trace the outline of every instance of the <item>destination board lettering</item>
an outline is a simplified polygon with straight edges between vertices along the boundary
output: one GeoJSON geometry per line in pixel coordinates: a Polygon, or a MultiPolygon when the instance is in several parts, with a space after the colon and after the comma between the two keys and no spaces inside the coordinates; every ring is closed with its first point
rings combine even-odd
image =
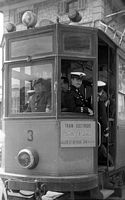
{"type": "Polygon", "coordinates": [[[93,121],[62,121],[61,124],[61,147],[94,147],[95,145],[95,122],[93,121]]]}

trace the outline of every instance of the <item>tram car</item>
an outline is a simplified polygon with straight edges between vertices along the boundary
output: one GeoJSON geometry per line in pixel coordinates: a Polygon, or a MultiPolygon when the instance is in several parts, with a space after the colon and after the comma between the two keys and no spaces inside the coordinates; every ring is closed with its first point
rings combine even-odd
{"type": "MultiPolygon", "coordinates": [[[[4,143],[2,159],[2,168],[0,175],[7,191],[8,199],[18,198],[25,199],[29,198],[34,199],[41,199],[45,195],[47,191],[54,191],[63,194],[70,194],[63,199],[85,199],[87,194],[89,198],[96,199],[104,199],[106,194],[124,187],[125,153],[125,78],[125,52],[101,30],[97,28],[62,24],[58,23],[26,30],[10,32],[4,34],[2,43],[3,51],[3,116],[2,118],[4,138],[4,143]],[[82,76],[80,90],[85,101],[89,103],[88,110],[93,112],[84,112],[85,108],[82,105],[80,110],[70,109],[62,109],[62,77],[68,80],[68,92],[70,93],[71,89],[72,75],[78,76],[82,76]],[[99,108],[98,104],[99,92],[99,87],[103,88],[104,99],[108,101],[106,108],[108,123],[108,135],[105,135],[106,144],[104,150],[106,155],[106,159],[99,157],[99,149],[102,145],[102,140],[103,136],[102,129],[102,125],[99,119],[99,108]],[[40,87],[42,84],[42,95],[37,98],[36,94],[40,87]],[[30,192],[28,197],[26,191],[30,192]],[[44,105],[41,106],[41,100],[44,105]],[[34,99],[32,103],[30,99],[34,99]]],[[[72,100],[67,100],[67,102],[72,108],[72,100]]],[[[76,96],[77,100],[82,97],[76,96]]]]}

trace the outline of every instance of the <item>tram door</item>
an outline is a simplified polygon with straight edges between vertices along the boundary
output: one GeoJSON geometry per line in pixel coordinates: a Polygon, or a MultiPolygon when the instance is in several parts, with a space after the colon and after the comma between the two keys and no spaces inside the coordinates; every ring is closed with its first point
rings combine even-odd
{"type": "Polygon", "coordinates": [[[105,42],[101,39],[99,39],[98,54],[98,120],[100,124],[101,128],[101,137],[99,147],[98,156],[98,160],[99,166],[101,165],[105,165],[109,167],[114,165],[115,159],[116,138],[116,60],[115,46],[114,48],[110,46],[105,42]]]}

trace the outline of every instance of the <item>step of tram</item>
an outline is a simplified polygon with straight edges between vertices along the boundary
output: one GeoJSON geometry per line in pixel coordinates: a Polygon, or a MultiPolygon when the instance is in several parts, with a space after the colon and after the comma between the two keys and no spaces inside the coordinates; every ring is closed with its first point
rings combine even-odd
{"type": "Polygon", "coordinates": [[[110,197],[114,192],[114,190],[104,189],[100,190],[100,191],[102,195],[102,199],[106,199],[110,197]]]}
{"type": "Polygon", "coordinates": [[[62,193],[50,191],[49,190],[46,194],[46,196],[45,194],[42,198],[42,200],[68,200],[70,196],[70,194],[68,193],[62,193]]]}

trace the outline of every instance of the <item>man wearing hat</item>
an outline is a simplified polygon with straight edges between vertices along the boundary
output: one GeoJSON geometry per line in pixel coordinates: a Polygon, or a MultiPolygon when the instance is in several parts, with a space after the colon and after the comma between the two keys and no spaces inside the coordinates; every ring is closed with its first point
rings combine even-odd
{"type": "Polygon", "coordinates": [[[28,107],[27,110],[27,112],[46,112],[50,111],[51,105],[51,95],[50,91],[47,91],[47,89],[45,85],[45,80],[42,78],[39,79],[35,81],[34,82],[34,93],[31,97],[30,95],[28,107]]]}
{"type": "Polygon", "coordinates": [[[88,102],[84,97],[80,90],[82,83],[83,78],[86,74],[84,73],[82,68],[77,66],[76,64],[76,68],[73,69],[70,74],[71,74],[71,81],[70,92],[72,96],[72,103],[71,101],[72,109],[75,113],[76,112],[86,113],[90,115],[93,115],[93,111],[92,110],[89,106],[89,103],[88,102]]]}
{"type": "Polygon", "coordinates": [[[105,85],[102,86],[98,85],[98,121],[100,122],[101,126],[101,145],[99,146],[98,153],[98,163],[101,165],[106,165],[107,163],[107,156],[108,154],[108,158],[109,166],[113,166],[113,161],[112,157],[108,151],[107,153],[107,145],[109,133],[108,121],[107,114],[107,101],[109,104],[109,101],[107,99],[107,94],[104,88],[105,88],[105,85]]]}
{"type": "Polygon", "coordinates": [[[107,110],[107,94],[104,89],[104,86],[98,86],[98,119],[101,125],[103,137],[102,136],[102,141],[104,136],[106,137],[110,134],[108,133],[109,131],[108,125],[107,110]]]}

